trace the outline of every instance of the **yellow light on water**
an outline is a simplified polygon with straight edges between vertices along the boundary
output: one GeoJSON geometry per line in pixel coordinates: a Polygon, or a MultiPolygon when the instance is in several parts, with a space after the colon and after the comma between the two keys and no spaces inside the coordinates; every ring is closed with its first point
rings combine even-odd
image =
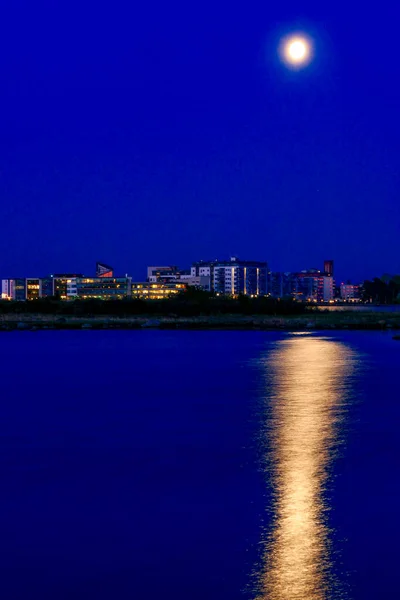
{"type": "Polygon", "coordinates": [[[324,492],[332,476],[332,464],[343,439],[343,424],[346,414],[346,399],[348,379],[356,368],[357,354],[337,340],[305,334],[292,336],[278,342],[273,350],[259,364],[265,371],[267,388],[265,397],[260,450],[265,452],[266,472],[273,484],[274,494],[272,503],[274,514],[271,531],[267,532],[263,540],[264,550],[262,564],[258,566],[255,600],[326,600],[331,591],[336,599],[344,598],[340,582],[336,578],[333,566],[334,557],[331,553],[331,540],[332,534],[327,517],[328,505],[324,492]]]}

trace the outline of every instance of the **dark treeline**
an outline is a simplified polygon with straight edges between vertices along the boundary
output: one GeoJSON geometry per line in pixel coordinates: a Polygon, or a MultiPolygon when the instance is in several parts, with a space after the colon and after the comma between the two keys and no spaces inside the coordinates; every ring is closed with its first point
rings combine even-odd
{"type": "Polygon", "coordinates": [[[98,316],[103,315],[124,317],[125,316],[145,315],[164,316],[193,316],[227,314],[251,315],[255,314],[276,315],[293,315],[305,313],[306,306],[291,299],[276,299],[265,297],[251,298],[247,296],[241,296],[235,299],[227,296],[218,296],[202,291],[189,288],[186,292],[163,300],[145,300],[135,299],[113,300],[100,300],[96,299],[84,300],[62,301],[56,298],[47,298],[24,302],[0,301],[0,313],[28,313],[85,316],[98,316]]]}
{"type": "Polygon", "coordinates": [[[375,303],[386,304],[394,304],[400,302],[400,276],[384,276],[381,278],[375,278],[371,281],[368,280],[364,282],[363,289],[363,300],[367,302],[371,301],[375,303]]]}

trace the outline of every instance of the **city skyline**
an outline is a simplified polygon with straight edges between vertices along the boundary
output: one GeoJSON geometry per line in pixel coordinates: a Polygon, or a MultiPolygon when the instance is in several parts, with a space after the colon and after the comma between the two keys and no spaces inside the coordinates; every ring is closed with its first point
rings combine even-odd
{"type": "Polygon", "coordinates": [[[400,215],[398,196],[400,150],[398,109],[400,92],[392,83],[400,73],[396,45],[396,22],[386,7],[377,14],[347,6],[345,20],[335,8],[312,1],[306,8],[291,1],[282,5],[257,5],[245,12],[214,6],[211,19],[205,7],[200,14],[174,4],[156,11],[143,5],[115,14],[81,8],[77,19],[72,8],[67,15],[57,7],[50,13],[39,6],[27,8],[23,20],[14,6],[5,7],[2,64],[4,126],[0,148],[0,192],[3,203],[3,227],[0,237],[1,273],[33,273],[74,267],[86,271],[100,253],[113,264],[125,264],[137,278],[144,262],[156,264],[161,257],[178,264],[214,254],[265,257],[276,270],[294,270],[314,265],[319,255],[335,256],[340,276],[361,280],[384,272],[400,273],[400,260],[397,249],[400,215]],[[299,29],[313,39],[313,60],[305,69],[290,71],[278,57],[279,40],[299,29]],[[375,44],[363,44],[363,31],[374,31],[375,44]]]}
{"type": "MultiPolygon", "coordinates": [[[[195,259],[190,261],[186,260],[176,262],[165,259],[165,256],[159,260],[152,263],[149,261],[145,262],[135,270],[129,268],[125,268],[129,261],[124,262],[122,268],[114,268],[107,264],[92,260],[87,269],[72,268],[70,263],[64,262],[67,268],[63,269],[58,266],[53,269],[45,269],[40,272],[28,272],[26,267],[22,269],[22,272],[14,273],[6,272],[4,268],[4,262],[1,264],[0,279],[18,277],[26,278],[33,277],[45,278],[53,275],[57,273],[62,273],[81,274],[76,276],[93,276],[94,271],[93,264],[96,265],[95,271],[100,276],[118,276],[129,275],[133,281],[145,281],[148,277],[149,265],[176,265],[180,271],[189,272],[195,263],[222,262],[229,262],[233,256],[237,259],[237,255],[231,254],[225,252],[222,256],[213,256],[209,253],[208,258],[195,259]],[[103,271],[105,275],[100,275],[102,267],[106,267],[109,271],[103,271]]],[[[371,280],[387,275],[395,276],[399,273],[391,273],[387,270],[377,273],[373,273],[368,277],[361,279],[356,278],[343,273],[341,268],[337,269],[337,264],[335,259],[322,259],[319,257],[310,265],[303,265],[296,269],[284,268],[282,269],[274,268],[274,264],[269,260],[259,256],[252,259],[263,261],[267,263],[268,273],[292,273],[292,274],[316,270],[320,272],[329,272],[329,263],[335,264],[335,272],[334,277],[337,284],[349,282],[353,284],[360,284],[364,281],[371,280]]],[[[243,259],[248,260],[248,256],[245,255],[243,259]]],[[[107,259],[109,263],[116,264],[107,259]]],[[[80,261],[81,266],[85,261],[80,261]]]]}
{"type": "MultiPolygon", "coordinates": [[[[182,269],[175,265],[147,266],[147,278],[136,282],[127,272],[125,276],[115,273],[114,266],[96,261],[95,274],[70,273],[55,273],[45,277],[9,278],[1,280],[1,299],[19,301],[55,297],[60,300],[91,299],[113,300],[118,299],[164,299],[192,288],[214,293],[218,296],[229,296],[235,298],[240,296],[257,297],[286,298],[291,297],[295,300],[305,302],[331,303],[340,299],[347,302],[361,301],[362,289],[370,283],[354,284],[335,281],[335,268],[333,259],[324,260],[322,269],[313,268],[296,272],[279,272],[269,270],[267,261],[244,260],[234,256],[226,260],[197,261],[192,263],[190,269],[182,269]]],[[[395,298],[394,288],[391,292],[395,298]]]]}

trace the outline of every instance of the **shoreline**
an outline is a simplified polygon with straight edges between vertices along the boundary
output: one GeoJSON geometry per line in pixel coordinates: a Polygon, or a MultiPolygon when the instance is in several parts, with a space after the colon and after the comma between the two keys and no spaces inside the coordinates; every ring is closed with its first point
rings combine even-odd
{"type": "Polygon", "coordinates": [[[34,314],[6,314],[0,315],[0,331],[30,330],[101,329],[177,329],[210,330],[226,329],[237,330],[281,330],[285,331],[294,330],[316,330],[339,329],[368,330],[400,330],[400,313],[374,312],[358,314],[341,312],[315,313],[302,315],[282,316],[260,315],[220,315],[181,317],[173,316],[144,316],[115,317],[97,316],[89,317],[34,314]]]}

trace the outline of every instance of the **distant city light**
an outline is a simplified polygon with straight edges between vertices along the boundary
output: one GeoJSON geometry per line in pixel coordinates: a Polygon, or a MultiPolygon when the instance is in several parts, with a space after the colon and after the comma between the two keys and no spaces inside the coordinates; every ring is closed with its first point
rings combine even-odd
{"type": "Polygon", "coordinates": [[[308,65],[312,58],[313,54],[313,44],[311,39],[304,34],[291,34],[282,39],[279,48],[279,53],[282,59],[288,67],[295,69],[299,69],[308,65]]]}

